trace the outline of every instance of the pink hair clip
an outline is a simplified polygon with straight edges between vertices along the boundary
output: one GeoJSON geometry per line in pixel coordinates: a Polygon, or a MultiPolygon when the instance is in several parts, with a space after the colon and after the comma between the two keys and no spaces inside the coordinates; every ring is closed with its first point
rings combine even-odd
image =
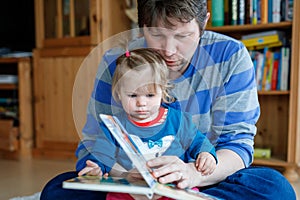
{"type": "Polygon", "coordinates": [[[127,50],[126,49],[125,56],[128,57],[130,56],[130,52],[127,50]]]}

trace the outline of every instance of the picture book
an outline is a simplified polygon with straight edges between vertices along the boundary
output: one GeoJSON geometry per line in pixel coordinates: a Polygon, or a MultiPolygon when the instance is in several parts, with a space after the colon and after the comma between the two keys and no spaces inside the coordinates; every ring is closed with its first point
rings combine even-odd
{"type": "Polygon", "coordinates": [[[99,191],[116,192],[136,194],[141,194],[146,195],[150,200],[154,194],[164,196],[175,199],[206,200],[217,200],[218,198],[190,189],[179,189],[173,184],[162,184],[158,182],[152,174],[152,168],[147,167],[145,158],[139,149],[125,129],[120,122],[117,117],[108,115],[100,114],[100,117],[107,127],[111,133],[126,153],[132,162],[135,167],[140,173],[144,180],[130,180],[125,178],[117,177],[108,177],[82,176],[71,179],[63,182],[63,188],[70,189],[75,189],[88,190],[99,191]]]}

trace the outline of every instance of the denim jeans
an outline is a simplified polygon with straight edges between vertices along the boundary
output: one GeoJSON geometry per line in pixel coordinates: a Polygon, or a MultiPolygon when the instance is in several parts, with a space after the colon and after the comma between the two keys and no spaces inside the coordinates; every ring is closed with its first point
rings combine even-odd
{"type": "MultiPolygon", "coordinates": [[[[200,188],[201,191],[219,198],[229,200],[278,200],[296,200],[296,195],[291,185],[284,176],[283,176],[278,172],[276,170],[264,167],[252,167],[240,170],[229,176],[223,181],[212,186],[200,188]]],[[[48,182],[42,191],[40,199],[43,200],[68,200],[66,199],[79,200],[104,199],[106,198],[106,192],[88,191],[80,190],[62,189],[62,181],[78,176],[76,171],[63,173],[57,176],[48,182]]]]}

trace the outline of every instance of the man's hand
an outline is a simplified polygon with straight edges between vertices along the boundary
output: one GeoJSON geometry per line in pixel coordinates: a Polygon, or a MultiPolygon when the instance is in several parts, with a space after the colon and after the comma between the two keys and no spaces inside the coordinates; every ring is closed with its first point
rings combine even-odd
{"type": "Polygon", "coordinates": [[[198,172],[194,164],[195,163],[185,163],[177,157],[175,156],[162,156],[157,158],[156,158],[149,161],[147,163],[150,168],[154,168],[154,170],[153,175],[157,178],[159,182],[163,184],[170,183],[177,183],[177,187],[182,189],[184,188],[198,186],[202,176],[200,171],[198,172]]]}

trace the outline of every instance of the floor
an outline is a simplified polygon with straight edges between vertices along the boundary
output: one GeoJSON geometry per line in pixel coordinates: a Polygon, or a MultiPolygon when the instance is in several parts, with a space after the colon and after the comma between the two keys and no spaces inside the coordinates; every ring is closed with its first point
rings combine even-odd
{"type": "MultiPolygon", "coordinates": [[[[29,196],[41,191],[46,182],[56,175],[63,172],[68,171],[74,170],[75,165],[74,161],[66,161],[36,160],[38,159],[17,161],[7,160],[0,160],[0,200],[8,200],[12,198],[17,199],[16,197],[25,196],[29,196]]],[[[300,181],[293,183],[293,185],[297,194],[297,199],[300,199],[300,181]]]]}
{"type": "Polygon", "coordinates": [[[29,196],[41,191],[44,185],[53,177],[58,174],[66,171],[70,171],[74,170],[75,165],[74,161],[65,161],[35,160],[24,160],[20,161],[6,160],[0,160],[0,196],[0,200],[7,200],[14,197],[23,196],[29,196]]]}

